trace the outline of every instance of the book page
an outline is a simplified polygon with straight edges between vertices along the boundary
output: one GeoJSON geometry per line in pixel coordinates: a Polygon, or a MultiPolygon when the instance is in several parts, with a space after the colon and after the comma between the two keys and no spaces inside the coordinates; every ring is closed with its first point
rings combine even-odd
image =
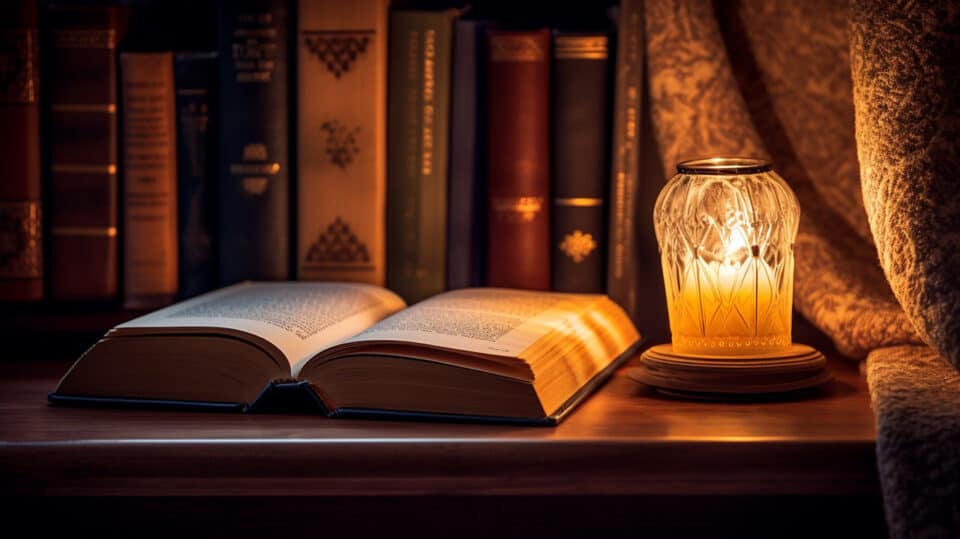
{"type": "Polygon", "coordinates": [[[472,288],[453,291],[438,295],[391,316],[345,342],[396,341],[425,344],[445,348],[506,357],[516,357],[544,335],[583,311],[586,306],[598,300],[601,296],[593,295],[556,293],[490,288],[472,288]]]}
{"type": "Polygon", "coordinates": [[[116,329],[159,328],[225,328],[253,334],[270,342],[282,351],[292,366],[297,365],[313,355],[371,326],[385,317],[405,307],[403,300],[393,293],[377,286],[354,283],[308,282],[265,282],[238,284],[179,303],[119,325],[116,329]]]}

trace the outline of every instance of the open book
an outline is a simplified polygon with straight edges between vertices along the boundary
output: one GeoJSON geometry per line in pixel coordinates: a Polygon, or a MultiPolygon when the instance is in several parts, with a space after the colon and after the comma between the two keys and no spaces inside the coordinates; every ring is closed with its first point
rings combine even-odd
{"type": "Polygon", "coordinates": [[[285,393],[314,403],[330,416],[366,415],[489,419],[555,423],[605,377],[639,340],[638,333],[622,309],[605,296],[480,288],[449,291],[407,308],[400,297],[381,287],[354,283],[282,282],[238,284],[188,300],[116,326],[76,361],[49,399],[56,403],[111,403],[184,405],[255,409],[285,393]]]}

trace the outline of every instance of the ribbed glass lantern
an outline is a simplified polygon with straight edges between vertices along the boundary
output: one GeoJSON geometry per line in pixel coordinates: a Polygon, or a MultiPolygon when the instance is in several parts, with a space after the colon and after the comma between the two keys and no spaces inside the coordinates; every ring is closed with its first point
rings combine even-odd
{"type": "Polygon", "coordinates": [[[770,163],[759,159],[726,157],[685,161],[677,164],[677,173],[661,191],[654,208],[654,223],[662,262],[673,348],[675,353],[715,356],[751,356],[780,353],[790,349],[794,260],[793,248],[800,215],[799,203],[788,185],[773,169],[770,163]]]}

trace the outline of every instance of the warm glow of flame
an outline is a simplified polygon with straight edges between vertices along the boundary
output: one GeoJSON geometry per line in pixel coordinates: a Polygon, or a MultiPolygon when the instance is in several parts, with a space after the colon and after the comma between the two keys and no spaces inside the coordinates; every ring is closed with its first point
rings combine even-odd
{"type": "MultiPolygon", "coordinates": [[[[683,353],[731,356],[780,352],[791,345],[791,328],[793,263],[792,243],[799,209],[788,186],[773,173],[732,171],[728,174],[714,170],[703,174],[692,171],[682,172],[669,181],[657,202],[655,217],[661,251],[674,350],[683,353]]],[[[697,162],[697,166],[713,166],[723,170],[743,165],[738,161],[714,157],[697,162]]]]}

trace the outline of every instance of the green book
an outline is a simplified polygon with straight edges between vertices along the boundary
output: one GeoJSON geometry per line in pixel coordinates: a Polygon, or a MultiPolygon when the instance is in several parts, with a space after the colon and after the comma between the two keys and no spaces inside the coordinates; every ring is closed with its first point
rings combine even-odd
{"type": "Polygon", "coordinates": [[[446,283],[446,247],[448,178],[452,29],[458,10],[439,11],[394,11],[391,15],[389,77],[387,197],[387,286],[411,304],[443,291],[446,283]]]}

